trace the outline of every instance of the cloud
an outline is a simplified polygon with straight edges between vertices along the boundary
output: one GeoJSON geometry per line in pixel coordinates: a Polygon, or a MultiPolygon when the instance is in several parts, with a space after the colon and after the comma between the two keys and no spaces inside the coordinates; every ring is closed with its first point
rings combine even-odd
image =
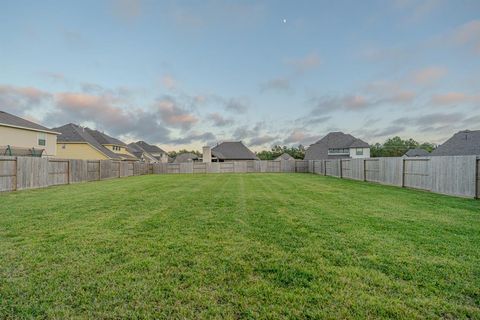
{"type": "Polygon", "coordinates": [[[329,116],[319,116],[310,115],[303,117],[299,118],[296,120],[295,121],[296,124],[305,126],[316,125],[327,122],[327,121],[331,119],[331,117],[329,116]]]}
{"type": "Polygon", "coordinates": [[[212,121],[215,127],[222,127],[233,124],[234,122],[234,120],[225,118],[221,115],[218,113],[212,113],[208,115],[208,119],[212,121]]]}
{"type": "Polygon", "coordinates": [[[249,145],[253,147],[256,146],[261,146],[272,142],[278,139],[278,136],[265,135],[261,135],[250,139],[249,141],[249,145]]]}
{"type": "Polygon", "coordinates": [[[225,109],[228,111],[240,114],[246,113],[247,109],[248,111],[248,106],[245,100],[246,99],[240,99],[232,98],[225,101],[225,109]]]}
{"type": "Polygon", "coordinates": [[[161,80],[164,87],[169,90],[173,90],[177,87],[177,83],[176,79],[172,76],[170,75],[164,75],[161,80]]]}
{"type": "Polygon", "coordinates": [[[422,19],[436,11],[444,1],[442,0],[396,0],[392,3],[396,9],[402,10],[406,12],[408,18],[408,22],[414,21],[418,21],[422,19]]]}
{"type": "Polygon", "coordinates": [[[429,67],[416,71],[412,76],[414,84],[415,83],[419,85],[427,85],[436,82],[442,78],[447,74],[447,69],[443,67],[429,67]]]}
{"type": "Polygon", "coordinates": [[[198,122],[198,118],[180,106],[178,104],[173,98],[169,97],[164,97],[157,101],[156,106],[160,114],[162,121],[166,124],[173,127],[178,127],[184,130],[190,129],[192,126],[198,122]]]}
{"type": "Polygon", "coordinates": [[[312,53],[310,54],[309,54],[304,57],[297,59],[293,59],[287,60],[287,64],[292,66],[293,68],[294,66],[295,71],[299,73],[302,73],[313,70],[319,67],[321,63],[321,60],[317,53],[312,53]]]}
{"type": "Polygon", "coordinates": [[[376,138],[381,137],[383,137],[397,134],[402,132],[406,129],[405,128],[404,126],[391,126],[375,131],[372,136],[376,138]]]}
{"type": "Polygon", "coordinates": [[[480,20],[473,20],[460,26],[453,31],[450,37],[453,42],[458,45],[466,46],[472,50],[475,54],[480,54],[480,20]]]}
{"type": "Polygon", "coordinates": [[[143,4],[141,0],[112,0],[112,14],[126,22],[131,22],[137,19],[142,13],[142,8],[143,4]]]}
{"type": "Polygon", "coordinates": [[[22,87],[6,85],[0,85],[0,108],[5,111],[14,113],[19,114],[24,114],[24,112],[42,104],[51,98],[51,94],[36,88],[32,87],[22,87]]]}
{"type": "Polygon", "coordinates": [[[431,113],[420,116],[416,117],[401,117],[394,121],[394,123],[399,124],[411,126],[423,127],[427,126],[444,125],[450,125],[457,122],[461,122],[465,117],[465,115],[461,113],[431,113]]]}
{"type": "Polygon", "coordinates": [[[454,105],[461,104],[480,103],[480,95],[469,95],[464,93],[458,92],[449,92],[442,94],[437,94],[433,95],[431,99],[431,103],[435,105],[454,105]]]}
{"type": "Polygon", "coordinates": [[[207,145],[211,145],[215,144],[216,137],[213,133],[209,132],[202,133],[195,132],[184,135],[180,138],[171,139],[170,142],[176,144],[188,144],[196,141],[199,142],[203,142],[207,145]]]}
{"type": "Polygon", "coordinates": [[[288,145],[293,144],[298,144],[309,145],[319,140],[320,136],[316,135],[312,135],[305,131],[301,129],[294,129],[283,141],[283,143],[288,145]]]}
{"type": "Polygon", "coordinates": [[[280,92],[288,92],[292,90],[289,79],[281,77],[277,78],[272,79],[260,84],[260,91],[263,92],[273,91],[280,92]]]}

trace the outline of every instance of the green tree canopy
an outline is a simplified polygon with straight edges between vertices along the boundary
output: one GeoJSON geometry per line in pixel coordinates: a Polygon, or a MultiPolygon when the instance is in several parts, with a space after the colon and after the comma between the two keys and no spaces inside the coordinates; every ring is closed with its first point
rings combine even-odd
{"type": "Polygon", "coordinates": [[[426,142],[421,144],[416,141],[412,138],[404,140],[397,136],[387,139],[383,144],[377,143],[371,146],[371,157],[398,157],[402,156],[410,149],[416,148],[420,148],[425,150],[429,152],[433,151],[436,147],[436,145],[432,143],[426,142]]]}

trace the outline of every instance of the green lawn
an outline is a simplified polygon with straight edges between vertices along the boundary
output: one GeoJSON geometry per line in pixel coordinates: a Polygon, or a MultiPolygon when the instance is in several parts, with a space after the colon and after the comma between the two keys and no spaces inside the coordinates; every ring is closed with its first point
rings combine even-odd
{"type": "Polygon", "coordinates": [[[0,318],[351,318],[480,318],[480,201],[456,198],[411,190],[306,174],[212,174],[208,175],[153,175],[11,193],[0,195],[0,318]]]}

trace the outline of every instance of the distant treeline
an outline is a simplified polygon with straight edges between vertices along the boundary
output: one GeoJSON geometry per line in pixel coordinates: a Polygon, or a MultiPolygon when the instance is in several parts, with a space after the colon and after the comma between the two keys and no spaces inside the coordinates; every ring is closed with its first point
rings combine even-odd
{"type": "Polygon", "coordinates": [[[297,147],[291,147],[276,145],[270,150],[266,150],[258,152],[257,153],[257,157],[261,160],[273,160],[275,159],[284,153],[286,153],[292,156],[293,158],[298,159],[303,159],[305,155],[305,148],[302,144],[297,147]]]}
{"type": "Polygon", "coordinates": [[[418,148],[426,150],[428,152],[432,152],[436,148],[436,144],[426,142],[421,144],[413,139],[404,140],[397,136],[386,140],[383,144],[379,143],[372,144],[370,149],[371,157],[398,157],[402,156],[410,149],[418,148]]]}

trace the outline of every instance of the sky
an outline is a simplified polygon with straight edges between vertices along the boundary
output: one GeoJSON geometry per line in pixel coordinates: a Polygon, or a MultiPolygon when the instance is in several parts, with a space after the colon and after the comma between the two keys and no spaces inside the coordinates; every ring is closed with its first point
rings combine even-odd
{"type": "Polygon", "coordinates": [[[330,131],[344,131],[373,144],[397,135],[423,142],[441,143],[460,129],[480,130],[480,0],[278,1],[184,1],[120,0],[47,1],[0,0],[0,109],[40,123],[51,128],[70,123],[88,126],[105,132],[126,142],[144,140],[168,150],[195,149],[225,141],[242,141],[254,150],[266,149],[276,144],[294,146],[312,144],[330,131]]]}

